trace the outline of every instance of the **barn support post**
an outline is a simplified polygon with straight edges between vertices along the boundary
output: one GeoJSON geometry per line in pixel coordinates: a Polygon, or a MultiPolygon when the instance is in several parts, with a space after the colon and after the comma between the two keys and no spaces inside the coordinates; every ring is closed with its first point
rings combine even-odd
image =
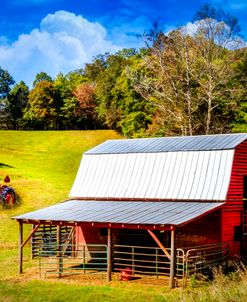
{"type": "Polygon", "coordinates": [[[170,275],[169,286],[170,288],[174,288],[175,286],[174,278],[175,274],[175,232],[173,228],[171,231],[171,248],[170,257],[171,255],[170,262],[170,275]]]}
{"type": "Polygon", "coordinates": [[[110,228],[108,228],[107,245],[107,281],[111,281],[112,265],[112,229],[110,228]]]}
{"type": "Polygon", "coordinates": [[[19,274],[23,273],[23,222],[21,221],[19,221],[19,234],[18,251],[18,270],[19,274]]]}
{"type": "Polygon", "coordinates": [[[61,241],[61,227],[59,224],[57,227],[57,249],[58,265],[58,275],[60,278],[63,271],[63,257],[61,241]]]}

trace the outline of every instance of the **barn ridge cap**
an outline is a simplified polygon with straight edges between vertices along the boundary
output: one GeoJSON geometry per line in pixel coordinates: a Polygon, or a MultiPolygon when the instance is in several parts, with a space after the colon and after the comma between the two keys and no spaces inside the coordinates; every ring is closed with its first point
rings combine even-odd
{"type": "Polygon", "coordinates": [[[231,150],[236,148],[236,147],[247,139],[247,133],[236,133],[232,134],[225,134],[207,135],[185,136],[163,137],[148,138],[128,139],[120,139],[108,140],[101,144],[91,149],[84,153],[86,155],[109,154],[149,153],[173,152],[186,151],[203,151],[226,150],[231,150]]]}

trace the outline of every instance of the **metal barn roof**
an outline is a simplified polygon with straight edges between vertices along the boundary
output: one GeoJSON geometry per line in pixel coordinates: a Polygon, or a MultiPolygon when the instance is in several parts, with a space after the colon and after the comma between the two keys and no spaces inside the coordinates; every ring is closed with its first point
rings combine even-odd
{"type": "Polygon", "coordinates": [[[182,151],[219,150],[226,150],[233,149],[242,142],[247,139],[247,133],[240,134],[230,134],[212,135],[190,136],[169,137],[155,138],[133,139],[113,140],[109,140],[84,153],[86,154],[108,154],[131,153],[147,153],[170,152],[182,151]]]}
{"type": "Polygon", "coordinates": [[[114,154],[88,154],[83,156],[74,184],[70,193],[70,197],[75,198],[83,197],[88,199],[93,198],[101,199],[106,198],[111,199],[140,199],[191,200],[224,200],[226,199],[231,173],[234,154],[234,150],[215,150],[211,151],[186,151],[180,152],[146,153],[114,154]]]}
{"type": "Polygon", "coordinates": [[[215,203],[187,202],[135,202],[113,201],[89,201],[71,200],[66,202],[61,203],[39,210],[14,217],[17,220],[54,221],[73,222],[88,222],[132,224],[163,225],[173,225],[178,226],[187,223],[192,220],[216,209],[222,206],[225,203],[213,202],[215,203]]]}

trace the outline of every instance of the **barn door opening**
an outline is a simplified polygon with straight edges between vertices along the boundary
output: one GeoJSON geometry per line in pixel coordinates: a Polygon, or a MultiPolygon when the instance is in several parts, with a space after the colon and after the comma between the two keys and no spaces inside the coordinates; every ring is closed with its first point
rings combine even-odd
{"type": "Polygon", "coordinates": [[[242,234],[241,249],[241,253],[244,258],[247,258],[247,176],[244,176],[243,179],[243,208],[242,225],[242,234]]]}

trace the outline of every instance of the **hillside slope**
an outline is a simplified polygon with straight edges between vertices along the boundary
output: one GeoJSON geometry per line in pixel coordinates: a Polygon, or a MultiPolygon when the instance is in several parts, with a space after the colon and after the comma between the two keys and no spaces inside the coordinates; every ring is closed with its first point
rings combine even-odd
{"type": "MultiPolygon", "coordinates": [[[[20,196],[22,201],[21,205],[11,210],[3,210],[0,205],[0,279],[14,275],[17,271],[17,252],[18,224],[10,219],[12,216],[34,210],[57,202],[66,199],[76,175],[83,152],[108,139],[119,138],[118,134],[112,131],[102,130],[98,131],[32,131],[28,132],[22,131],[0,131],[0,183],[3,184],[3,180],[6,175],[10,176],[11,181],[10,185],[14,187],[20,196]]],[[[30,266],[28,254],[25,258],[26,265],[30,266]]],[[[29,228],[25,228],[27,233],[29,228]]]]}

